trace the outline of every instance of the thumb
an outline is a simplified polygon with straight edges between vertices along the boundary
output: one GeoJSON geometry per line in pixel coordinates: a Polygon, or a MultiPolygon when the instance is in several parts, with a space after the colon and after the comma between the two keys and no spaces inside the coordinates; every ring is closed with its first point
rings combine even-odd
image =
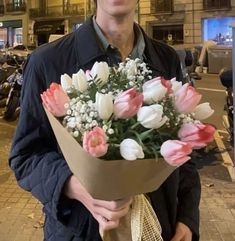
{"type": "Polygon", "coordinates": [[[171,240],[172,241],[181,241],[183,237],[183,236],[182,232],[179,232],[176,228],[176,233],[175,234],[171,240]]]}

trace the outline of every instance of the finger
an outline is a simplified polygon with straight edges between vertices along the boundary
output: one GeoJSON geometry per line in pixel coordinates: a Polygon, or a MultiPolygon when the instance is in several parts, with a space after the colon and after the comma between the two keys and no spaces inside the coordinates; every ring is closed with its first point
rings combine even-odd
{"type": "Polygon", "coordinates": [[[126,199],[121,199],[114,201],[110,201],[98,200],[94,200],[94,206],[100,206],[113,211],[122,209],[129,206],[132,202],[132,198],[124,198],[126,199]]]}
{"type": "Polygon", "coordinates": [[[190,233],[185,233],[187,234],[183,237],[182,241],[192,241],[192,234],[190,233]]]}
{"type": "Polygon", "coordinates": [[[105,218],[99,215],[97,217],[98,224],[99,222],[100,228],[104,231],[114,229],[118,227],[119,225],[119,220],[115,220],[115,221],[108,220],[105,218]]]}
{"type": "Polygon", "coordinates": [[[119,210],[112,211],[108,209],[101,207],[97,207],[94,209],[94,213],[97,215],[99,215],[106,218],[106,219],[114,221],[118,219],[119,219],[127,214],[129,210],[129,206],[124,208],[123,208],[119,210]]]}
{"type": "Polygon", "coordinates": [[[178,222],[176,226],[176,231],[175,235],[172,240],[173,241],[192,241],[192,233],[188,226],[187,227],[184,223],[178,222]]]}
{"type": "Polygon", "coordinates": [[[115,210],[122,209],[124,207],[128,206],[132,202],[132,198],[124,198],[126,199],[121,199],[113,201],[98,200],[94,200],[94,205],[97,206],[102,206],[106,208],[111,210],[115,210]]]}
{"type": "Polygon", "coordinates": [[[183,238],[182,240],[183,236],[181,233],[177,232],[176,233],[172,239],[170,240],[173,241],[183,241],[183,238]]]}

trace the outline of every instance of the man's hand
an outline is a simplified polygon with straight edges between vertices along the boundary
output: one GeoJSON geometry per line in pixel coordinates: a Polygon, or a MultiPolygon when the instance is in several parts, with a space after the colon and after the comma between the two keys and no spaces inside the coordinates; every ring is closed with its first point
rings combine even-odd
{"type": "Polygon", "coordinates": [[[176,226],[176,231],[174,237],[170,240],[173,241],[192,241],[192,233],[188,226],[187,226],[184,224],[180,222],[178,222],[176,226]]]}
{"type": "Polygon", "coordinates": [[[130,206],[132,202],[132,198],[121,199],[116,201],[107,201],[95,199],[90,195],[75,176],[71,176],[67,181],[65,185],[64,191],[65,195],[72,199],[75,199],[79,201],[90,211],[93,216],[98,222],[102,230],[108,230],[112,229],[117,228],[119,224],[119,220],[128,213],[130,206]]]}

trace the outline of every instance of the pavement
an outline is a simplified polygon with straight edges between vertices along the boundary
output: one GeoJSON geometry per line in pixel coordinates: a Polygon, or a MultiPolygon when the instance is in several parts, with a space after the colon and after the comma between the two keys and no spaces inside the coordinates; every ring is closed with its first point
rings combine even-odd
{"type": "MultiPolygon", "coordinates": [[[[234,150],[229,144],[226,133],[222,132],[221,138],[224,145],[218,145],[217,140],[205,149],[197,152],[198,166],[198,170],[200,175],[202,187],[202,193],[200,205],[200,231],[201,237],[200,241],[235,241],[235,181],[233,176],[231,176],[231,168],[234,172],[234,165],[225,161],[228,159],[233,160],[234,150]]],[[[43,229],[42,231],[44,217],[42,211],[42,205],[29,193],[21,189],[17,184],[14,176],[8,166],[7,161],[12,137],[16,126],[16,122],[6,122],[0,119],[0,209],[0,241],[43,241],[43,229]]]]}

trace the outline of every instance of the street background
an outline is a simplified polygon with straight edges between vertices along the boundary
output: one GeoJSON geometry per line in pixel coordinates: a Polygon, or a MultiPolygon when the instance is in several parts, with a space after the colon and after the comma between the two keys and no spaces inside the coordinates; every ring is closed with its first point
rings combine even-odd
{"type": "MultiPolygon", "coordinates": [[[[215,109],[215,114],[206,121],[213,124],[217,127],[217,130],[214,142],[205,149],[197,152],[198,166],[198,170],[201,178],[202,190],[202,194],[200,206],[201,217],[200,224],[201,241],[235,241],[235,181],[233,161],[234,156],[233,149],[230,145],[228,140],[228,136],[222,124],[222,117],[224,114],[223,108],[225,96],[225,91],[219,80],[218,75],[210,74],[202,74],[202,79],[196,81],[196,86],[199,92],[203,94],[203,102],[209,101],[213,109],[215,109]]],[[[31,194],[21,189],[17,184],[14,176],[8,166],[8,157],[12,138],[17,122],[7,122],[0,118],[0,214],[0,241],[42,241],[43,237],[42,233],[43,221],[42,206],[31,194]]]]}

